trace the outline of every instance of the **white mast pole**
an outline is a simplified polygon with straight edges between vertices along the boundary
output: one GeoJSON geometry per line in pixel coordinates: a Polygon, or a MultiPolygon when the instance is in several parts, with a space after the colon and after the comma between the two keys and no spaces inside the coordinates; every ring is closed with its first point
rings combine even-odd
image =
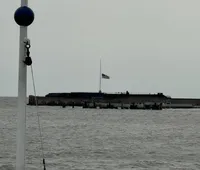
{"type": "Polygon", "coordinates": [[[101,91],[101,85],[102,75],[101,71],[102,73],[101,68],[101,58],[100,61],[100,73],[99,86],[99,94],[101,91]]]}
{"type": "MultiPolygon", "coordinates": [[[[17,127],[17,143],[16,162],[16,170],[25,170],[25,152],[26,146],[25,148],[26,141],[25,137],[26,129],[26,100],[27,78],[27,67],[24,63],[26,55],[25,54],[25,46],[24,41],[26,37],[27,39],[27,27],[23,26],[20,26],[20,32],[19,51],[19,59],[18,86],[18,111],[17,118],[18,122],[17,127]]],[[[28,0],[21,0],[21,6],[28,6],[28,0]]]]}

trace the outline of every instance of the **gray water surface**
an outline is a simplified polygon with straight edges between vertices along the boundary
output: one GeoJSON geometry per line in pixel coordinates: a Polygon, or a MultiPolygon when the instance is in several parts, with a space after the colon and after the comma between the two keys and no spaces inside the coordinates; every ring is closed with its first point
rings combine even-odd
{"type": "MultiPolygon", "coordinates": [[[[44,144],[44,151],[46,162],[47,170],[128,170],[132,169],[143,170],[176,170],[187,170],[200,169],[200,110],[171,110],[153,111],[119,110],[105,110],[91,109],[51,107],[39,107],[44,144]]],[[[16,146],[16,98],[0,98],[0,170],[11,170],[15,169],[16,146]]],[[[35,107],[28,106],[27,111],[27,148],[26,169],[31,170],[35,170],[42,169],[42,159],[36,111],[35,107]]]]}

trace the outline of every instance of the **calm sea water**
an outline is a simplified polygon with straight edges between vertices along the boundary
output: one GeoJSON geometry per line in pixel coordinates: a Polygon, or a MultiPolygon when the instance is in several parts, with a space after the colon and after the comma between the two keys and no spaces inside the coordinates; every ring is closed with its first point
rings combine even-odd
{"type": "MultiPolygon", "coordinates": [[[[47,170],[128,170],[133,169],[142,170],[146,169],[151,170],[174,170],[172,169],[185,170],[200,169],[200,110],[173,110],[151,111],[121,110],[90,110],[78,108],[43,107],[39,107],[44,143],[44,151],[46,159],[47,170]]],[[[16,138],[16,98],[0,98],[0,170],[13,170],[15,166],[16,138]]],[[[34,170],[42,169],[41,163],[42,161],[36,112],[35,107],[27,107],[27,153],[26,163],[27,169],[34,170]]]]}

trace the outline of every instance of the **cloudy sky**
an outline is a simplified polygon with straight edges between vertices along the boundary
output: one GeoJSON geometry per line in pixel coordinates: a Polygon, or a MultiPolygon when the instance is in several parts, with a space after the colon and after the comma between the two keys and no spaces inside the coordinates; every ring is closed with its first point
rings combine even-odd
{"type": "MultiPolygon", "coordinates": [[[[99,61],[101,56],[102,62],[102,72],[110,76],[111,80],[102,80],[102,91],[107,92],[123,92],[127,90],[133,93],[153,93],[162,92],[173,97],[200,97],[200,13],[199,8],[200,4],[200,0],[30,0],[29,4],[35,12],[35,20],[29,29],[29,36],[32,45],[31,49],[37,92],[40,95],[44,95],[50,92],[93,91],[98,91],[99,85],[99,61]]],[[[18,65],[18,48],[19,28],[15,23],[13,19],[13,14],[15,10],[20,4],[20,0],[1,0],[0,11],[0,55],[1,59],[0,66],[0,96],[17,96],[18,65]]],[[[33,93],[30,68],[28,70],[28,95],[33,93]]]]}

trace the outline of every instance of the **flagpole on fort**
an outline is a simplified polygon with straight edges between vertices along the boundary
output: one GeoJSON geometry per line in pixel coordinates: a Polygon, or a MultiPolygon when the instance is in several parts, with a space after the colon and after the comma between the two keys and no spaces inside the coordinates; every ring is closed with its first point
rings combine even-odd
{"type": "Polygon", "coordinates": [[[99,84],[99,93],[101,93],[101,86],[102,80],[102,76],[101,63],[101,57],[100,59],[100,71],[99,84]]]}

